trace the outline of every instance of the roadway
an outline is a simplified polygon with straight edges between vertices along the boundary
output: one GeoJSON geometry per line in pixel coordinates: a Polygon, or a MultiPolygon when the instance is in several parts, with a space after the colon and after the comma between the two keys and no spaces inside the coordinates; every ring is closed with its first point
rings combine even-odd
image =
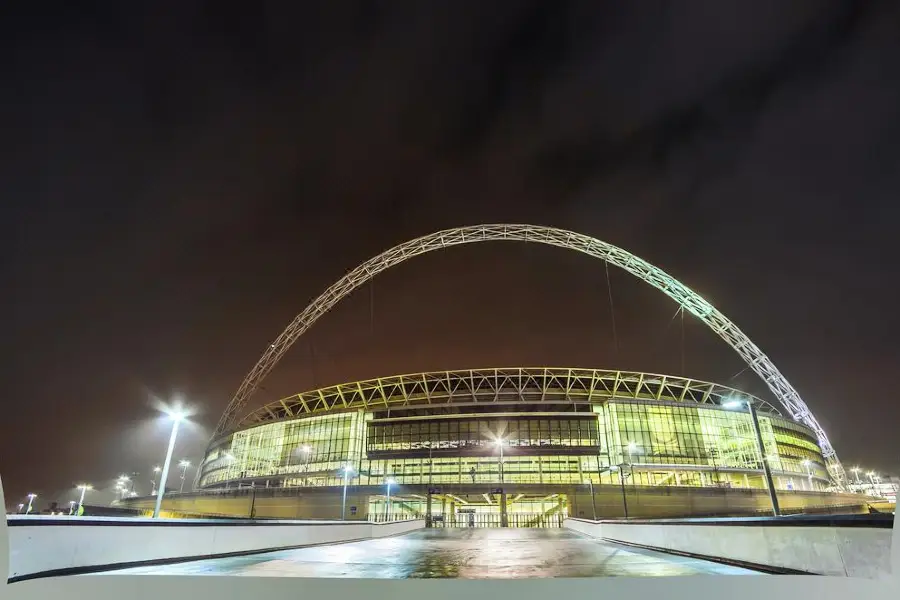
{"type": "Polygon", "coordinates": [[[273,576],[280,577],[340,577],[394,579],[419,578],[453,578],[478,579],[637,576],[663,576],[717,574],[757,574],[753,571],[712,562],[598,541],[566,529],[428,529],[392,537],[226,558],[201,560],[169,565],[139,567],[108,572],[103,575],[128,574],[273,576]]]}

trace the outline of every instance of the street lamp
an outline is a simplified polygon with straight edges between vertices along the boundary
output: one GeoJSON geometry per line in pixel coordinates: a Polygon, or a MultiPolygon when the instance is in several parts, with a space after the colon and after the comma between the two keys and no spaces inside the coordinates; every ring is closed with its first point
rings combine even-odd
{"type": "Polygon", "coordinates": [[[82,509],[86,491],[93,488],[88,484],[81,484],[76,487],[81,490],[80,498],[78,504],[78,508],[75,514],[81,514],[82,509]]]}
{"type": "Polygon", "coordinates": [[[389,522],[391,515],[391,486],[396,483],[393,478],[389,478],[385,481],[386,485],[386,491],[387,499],[385,507],[385,520],[389,522]]]}
{"type": "Polygon", "coordinates": [[[624,480],[625,476],[624,468],[624,464],[616,466],[610,466],[609,469],[610,472],[618,472],[619,476],[622,495],[623,500],[623,504],[624,518],[627,519],[628,515],[627,499],[624,480]]]}
{"type": "Polygon", "coordinates": [[[342,503],[341,520],[346,520],[346,500],[348,480],[350,476],[354,471],[353,467],[348,464],[342,468],[343,476],[343,484],[342,503]]]}
{"type": "Polygon", "coordinates": [[[37,494],[31,493],[30,492],[27,496],[29,501],[27,505],[26,514],[29,514],[32,510],[33,501],[37,496],[37,494]]]}
{"type": "Polygon", "coordinates": [[[151,492],[151,496],[156,495],[158,486],[158,481],[159,473],[161,472],[161,468],[158,465],[153,467],[153,472],[156,474],[155,477],[151,478],[151,485],[152,487],[151,492]]]}
{"type": "Polygon", "coordinates": [[[592,480],[588,479],[586,482],[589,487],[591,498],[592,509],[593,519],[595,521],[597,520],[595,500],[593,485],[592,480]]]}
{"type": "Polygon", "coordinates": [[[499,459],[498,466],[499,476],[499,480],[502,485],[504,477],[504,459],[503,448],[506,440],[500,436],[494,440],[494,444],[498,446],[499,450],[499,459]]]}
{"type": "Polygon", "coordinates": [[[18,504],[17,513],[21,514],[24,508],[25,504],[24,503],[20,503],[18,504]]]}
{"type": "Polygon", "coordinates": [[[633,453],[637,452],[639,446],[633,441],[627,443],[626,449],[628,454],[629,460],[629,464],[633,463],[633,453]]]}
{"type": "Polygon", "coordinates": [[[170,438],[161,476],[160,485],[157,496],[153,516],[153,518],[158,518],[160,512],[172,456],[175,445],[179,424],[185,419],[186,415],[179,410],[174,410],[167,413],[173,423],[170,438]]]}
{"type": "Polygon", "coordinates": [[[190,461],[186,460],[187,459],[183,459],[179,462],[179,466],[183,469],[180,477],[181,481],[179,493],[183,493],[183,490],[187,468],[191,465],[190,461]]]}
{"type": "Polygon", "coordinates": [[[305,453],[304,470],[304,487],[308,486],[308,470],[312,452],[312,448],[308,445],[303,445],[299,448],[300,452],[305,453]]]}
{"type": "Polygon", "coordinates": [[[725,408],[738,408],[746,406],[750,414],[758,448],[759,456],[762,463],[774,516],[780,516],[780,510],[768,459],[767,461],[756,409],[753,403],[749,400],[733,399],[721,404],[725,408]]]}
{"type": "Polygon", "coordinates": [[[807,459],[802,461],[802,465],[806,468],[808,479],[808,486],[811,492],[813,488],[813,484],[812,480],[813,476],[811,470],[811,461],[807,459]]]}
{"type": "Polygon", "coordinates": [[[76,502],[77,501],[71,500],[69,502],[70,507],[69,512],[68,514],[71,515],[74,513],[74,509],[76,502]]]}

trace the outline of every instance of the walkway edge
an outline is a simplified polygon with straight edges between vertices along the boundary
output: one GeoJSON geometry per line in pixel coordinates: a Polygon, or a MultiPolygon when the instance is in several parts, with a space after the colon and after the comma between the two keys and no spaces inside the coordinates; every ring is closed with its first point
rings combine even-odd
{"type": "Polygon", "coordinates": [[[596,538],[591,539],[597,539],[616,544],[649,550],[671,555],[675,555],[704,560],[711,562],[748,569],[768,574],[783,575],[818,575],[818,574],[806,571],[771,566],[762,564],[724,558],[663,548],[604,537],[596,538]]]}

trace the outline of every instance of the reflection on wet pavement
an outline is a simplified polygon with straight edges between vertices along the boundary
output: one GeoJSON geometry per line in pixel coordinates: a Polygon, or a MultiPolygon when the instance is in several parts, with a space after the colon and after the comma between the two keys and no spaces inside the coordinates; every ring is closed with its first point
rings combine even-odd
{"type": "Polygon", "coordinates": [[[632,576],[662,576],[708,574],[757,574],[753,571],[701,560],[628,547],[595,540],[565,529],[428,529],[394,537],[236,557],[203,560],[171,565],[125,569],[109,574],[158,574],[376,578],[383,579],[427,578],[455,578],[478,579],[632,576]]]}

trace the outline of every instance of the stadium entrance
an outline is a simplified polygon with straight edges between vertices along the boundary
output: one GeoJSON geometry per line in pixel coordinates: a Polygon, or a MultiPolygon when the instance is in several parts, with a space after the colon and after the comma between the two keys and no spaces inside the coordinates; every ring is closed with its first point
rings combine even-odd
{"type": "Polygon", "coordinates": [[[385,497],[371,499],[369,509],[370,518],[376,515],[375,521],[389,520],[413,516],[425,518],[428,526],[435,528],[480,528],[501,527],[524,528],[561,528],[569,512],[566,494],[527,494],[519,493],[505,494],[500,488],[483,493],[447,493],[437,489],[426,496],[415,494],[392,497],[389,506],[385,497]]]}

